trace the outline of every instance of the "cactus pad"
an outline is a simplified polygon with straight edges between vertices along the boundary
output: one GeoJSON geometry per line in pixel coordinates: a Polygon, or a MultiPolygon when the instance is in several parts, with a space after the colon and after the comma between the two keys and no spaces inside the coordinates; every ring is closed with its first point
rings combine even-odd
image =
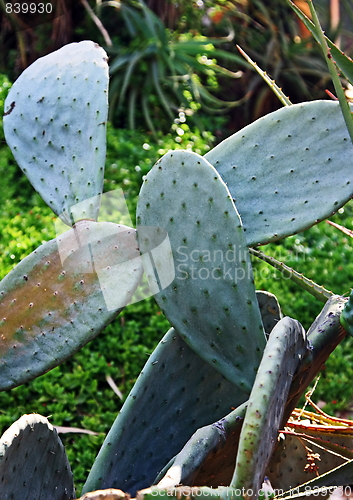
{"type": "Polygon", "coordinates": [[[46,418],[36,414],[24,415],[9,428],[0,439],[0,495],[2,500],[19,499],[52,500],[70,500],[76,498],[71,470],[64,447],[59,438],[56,431],[46,418]]]}
{"type": "Polygon", "coordinates": [[[217,487],[221,485],[227,486],[233,473],[235,464],[236,451],[244,417],[246,411],[247,403],[245,403],[218,421],[214,423],[197,430],[180,452],[161,473],[158,477],[156,482],[160,488],[169,488],[179,485],[177,484],[217,487]]]}
{"type": "Polygon", "coordinates": [[[30,380],[56,366],[69,357],[97,335],[109,323],[113,320],[130,299],[141,278],[142,270],[136,238],[136,230],[110,223],[97,223],[90,221],[81,221],[64,234],[44,244],[18,264],[0,283],[0,333],[2,340],[0,346],[0,390],[9,389],[30,380]]]}
{"type": "Polygon", "coordinates": [[[172,325],[196,353],[202,357],[242,390],[250,392],[265,344],[265,337],[253,281],[252,269],[240,219],[226,186],[215,169],[198,154],[187,151],[174,151],[166,154],[152,169],[146,177],[140,193],[137,212],[138,236],[141,252],[147,251],[152,244],[148,238],[140,237],[140,226],[160,227],[168,233],[174,258],[175,278],[169,286],[154,296],[156,300],[172,325]]]}
{"type": "Polygon", "coordinates": [[[251,246],[279,239],[303,230],[330,216],[349,200],[353,194],[353,176],[351,166],[353,147],[338,102],[328,101],[312,101],[284,107],[259,119],[219,144],[204,156],[218,171],[227,185],[242,219],[247,243],[251,246]],[[333,171],[335,179],[334,188],[332,175],[333,171]]]}
{"type": "Polygon", "coordinates": [[[253,494],[246,495],[250,498],[256,498],[264,479],[265,471],[274,447],[293,377],[301,360],[307,352],[308,346],[304,330],[298,321],[285,317],[277,325],[272,331],[269,337],[250,397],[240,437],[235,470],[231,486],[237,488],[244,488],[253,494]]]}
{"type": "Polygon", "coordinates": [[[263,323],[266,334],[270,334],[270,333],[283,316],[282,315],[281,309],[277,299],[275,295],[267,291],[257,290],[256,295],[258,302],[263,323]]]}
{"type": "Polygon", "coordinates": [[[247,395],[238,390],[211,366],[194,353],[172,328],[164,337],[148,360],[117,418],[106,438],[93,466],[86,483],[83,492],[91,491],[98,488],[118,488],[128,492],[134,497],[136,490],[150,486],[163,468],[181,449],[198,428],[212,423],[229,413],[232,407],[237,407],[247,399],[247,395]]]}
{"type": "Polygon", "coordinates": [[[108,105],[108,73],[107,56],[104,50],[90,40],[67,45],[56,51],[37,60],[23,72],[13,85],[5,102],[4,129],[6,140],[12,151],[17,162],[36,190],[44,200],[65,223],[71,226],[77,219],[97,219],[99,200],[103,185],[106,145],[106,125],[108,105]],[[95,201],[81,205],[81,212],[71,213],[71,207],[91,198],[95,201]]]}
{"type": "Polygon", "coordinates": [[[350,336],[353,336],[353,291],[352,289],[349,299],[346,304],[343,310],[340,318],[340,322],[343,327],[350,336]]]}

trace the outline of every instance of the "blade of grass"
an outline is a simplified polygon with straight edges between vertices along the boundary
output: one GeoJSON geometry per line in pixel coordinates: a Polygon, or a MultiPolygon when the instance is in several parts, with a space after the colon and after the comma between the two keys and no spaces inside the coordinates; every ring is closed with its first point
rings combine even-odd
{"type": "Polygon", "coordinates": [[[212,103],[219,106],[223,109],[227,109],[231,107],[236,107],[241,105],[249,98],[250,94],[250,92],[248,92],[245,96],[240,99],[236,101],[224,101],[214,96],[201,84],[199,84],[198,87],[199,92],[200,96],[212,103]]]}
{"type": "Polygon", "coordinates": [[[133,88],[130,93],[129,98],[128,106],[128,110],[129,128],[132,130],[136,129],[135,128],[135,117],[136,107],[137,89],[133,88]]]}
{"type": "Polygon", "coordinates": [[[146,122],[152,133],[155,138],[157,138],[157,134],[151,118],[150,112],[148,106],[148,101],[147,103],[148,96],[144,95],[143,94],[141,101],[143,114],[146,122]]]}
{"type": "Polygon", "coordinates": [[[171,120],[175,118],[172,112],[171,111],[171,103],[169,103],[167,97],[163,91],[161,86],[159,82],[159,78],[158,63],[155,61],[153,61],[152,66],[152,75],[154,84],[156,91],[165,110],[171,120]]]}
{"type": "Polygon", "coordinates": [[[127,67],[124,78],[120,94],[119,100],[118,107],[120,107],[124,100],[126,91],[130,83],[133,71],[135,67],[138,62],[145,54],[146,50],[142,51],[139,51],[133,54],[127,67]]]}

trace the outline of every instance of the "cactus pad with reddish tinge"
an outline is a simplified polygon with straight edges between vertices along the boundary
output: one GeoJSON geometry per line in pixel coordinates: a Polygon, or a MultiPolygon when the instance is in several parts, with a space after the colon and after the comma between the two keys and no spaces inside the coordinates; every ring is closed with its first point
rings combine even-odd
{"type": "Polygon", "coordinates": [[[97,223],[90,221],[82,221],[64,234],[44,244],[18,264],[0,283],[0,335],[2,340],[0,346],[0,390],[9,389],[25,382],[53,368],[69,357],[97,335],[107,324],[111,322],[129,301],[141,278],[142,268],[134,229],[109,223],[97,223]]]}

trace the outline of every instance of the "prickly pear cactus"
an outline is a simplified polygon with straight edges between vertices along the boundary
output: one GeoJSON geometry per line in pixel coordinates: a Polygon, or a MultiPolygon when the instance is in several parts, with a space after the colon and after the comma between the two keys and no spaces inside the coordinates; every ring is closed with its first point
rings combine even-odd
{"type": "Polygon", "coordinates": [[[333,214],[353,196],[353,176],[351,166],[353,147],[338,102],[328,101],[312,101],[284,107],[259,119],[219,144],[204,156],[218,171],[227,185],[243,221],[246,240],[249,246],[276,240],[303,230],[333,214]],[[332,172],[335,172],[335,189],[332,189],[332,172]]]}
{"type": "Polygon", "coordinates": [[[0,439],[0,495],[2,500],[19,499],[52,500],[70,500],[76,498],[72,474],[65,450],[58,436],[56,431],[46,418],[36,414],[24,415],[9,428],[0,439]]]}
{"type": "Polygon", "coordinates": [[[298,321],[285,317],[277,325],[270,334],[249,400],[248,407],[240,436],[234,475],[230,485],[237,489],[245,489],[246,493],[243,497],[256,499],[264,479],[265,471],[275,445],[277,434],[281,424],[285,406],[294,374],[308,349],[308,344],[304,330],[298,321]]]}
{"type": "Polygon", "coordinates": [[[164,337],[148,360],[117,418],[106,438],[93,466],[83,490],[84,493],[100,488],[118,487],[134,496],[137,490],[150,486],[163,468],[181,449],[192,435],[199,427],[210,424],[228,414],[232,407],[237,407],[247,399],[247,395],[237,389],[213,368],[192,351],[175,330],[171,329],[164,337]]]}
{"type": "Polygon", "coordinates": [[[108,71],[107,56],[104,50],[92,41],[83,42],[70,44],[36,61],[24,71],[13,85],[5,102],[5,114],[3,119],[5,138],[12,151],[17,162],[34,187],[45,201],[64,222],[70,226],[79,219],[96,219],[99,207],[99,196],[102,192],[103,186],[106,145],[106,125],[108,105],[108,71]]]}
{"type": "Polygon", "coordinates": [[[250,392],[265,344],[265,337],[253,281],[252,269],[240,219],[226,186],[217,172],[205,159],[190,151],[174,151],[166,154],[152,169],[146,177],[139,196],[137,212],[138,236],[141,252],[147,253],[152,243],[149,238],[140,237],[140,226],[160,227],[168,233],[172,249],[175,267],[175,278],[169,286],[154,296],[156,300],[170,322],[194,351],[243,391],[250,392]]]}
{"type": "Polygon", "coordinates": [[[0,390],[8,389],[28,381],[56,366],[73,354],[94,337],[109,324],[129,301],[141,278],[142,270],[136,238],[136,231],[130,228],[110,223],[96,223],[92,221],[81,221],[64,234],[44,244],[18,264],[0,283],[0,335],[2,340],[0,346],[0,390]]]}

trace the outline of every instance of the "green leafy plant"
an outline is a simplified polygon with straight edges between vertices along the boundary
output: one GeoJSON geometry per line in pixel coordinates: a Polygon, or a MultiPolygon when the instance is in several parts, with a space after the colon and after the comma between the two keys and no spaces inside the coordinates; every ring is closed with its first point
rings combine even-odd
{"type": "MultiPolygon", "coordinates": [[[[333,91],[331,79],[324,57],[317,43],[311,39],[309,32],[293,12],[289,4],[280,0],[273,0],[266,2],[259,0],[253,0],[246,2],[227,2],[223,8],[223,21],[215,26],[225,28],[227,22],[231,22],[235,29],[234,47],[237,43],[269,75],[276,80],[279,87],[284,89],[286,94],[293,103],[327,98],[325,93],[326,89],[333,91]]],[[[251,90],[251,96],[242,107],[229,112],[232,118],[231,123],[237,126],[235,130],[278,108],[279,103],[272,91],[265,85],[263,80],[252,70],[244,70],[244,76],[239,82],[243,94],[251,90]]],[[[342,50],[351,56],[351,33],[347,30],[331,27],[329,21],[330,17],[328,3],[318,2],[319,14],[325,21],[325,29],[328,36],[332,39],[341,34],[342,50]]],[[[352,9],[341,2],[341,13],[342,21],[349,18],[352,9]]],[[[223,81],[223,90],[227,93],[228,83],[223,81]]],[[[237,89],[233,84],[229,92],[237,89]]]]}
{"type": "Polygon", "coordinates": [[[114,8],[116,16],[124,21],[125,35],[106,49],[111,58],[110,69],[111,78],[109,119],[114,123],[135,129],[142,118],[150,131],[168,130],[173,120],[178,119],[184,121],[189,117],[198,124],[197,111],[201,107],[208,112],[221,112],[243,103],[245,98],[235,102],[226,101],[217,97],[218,86],[217,77],[223,75],[237,78],[241,75],[226,69],[218,64],[216,59],[221,58],[245,66],[245,62],[238,56],[224,50],[220,50],[215,47],[227,39],[214,39],[188,33],[180,35],[167,30],[162,21],[141,1],[133,2],[101,2],[100,8],[114,8]]]}
{"type": "MultiPolygon", "coordinates": [[[[170,151],[160,159],[144,179],[137,206],[137,243],[134,229],[107,222],[97,222],[102,191],[107,89],[107,65],[104,51],[90,41],[65,47],[59,52],[37,61],[12,87],[5,104],[4,124],[6,139],[23,171],[50,207],[71,229],[44,244],[23,260],[1,282],[1,306],[4,312],[0,333],[3,341],[0,376],[2,390],[13,387],[33,378],[63,361],[101,331],[121,310],[141,279],[140,256],[153,255],[153,265],[145,261],[145,273],[156,300],[172,326],[152,353],[105,440],[85,484],[83,498],[122,498],[126,494],[112,489],[119,488],[142,499],[168,495],[173,498],[204,496],[257,498],[276,448],[278,432],[285,426],[300,398],[314,379],[333,350],[347,334],[340,324],[342,316],[352,316],[346,298],[329,293],[296,273],[296,280],[325,301],[324,308],[306,333],[298,321],[282,315],[275,297],[255,291],[249,248],[284,238],[323,220],[344,205],[352,196],[350,160],[353,148],[338,102],[319,101],[287,106],[256,121],[202,156],[189,150],[170,151]],[[101,270],[110,271],[112,264],[120,268],[117,281],[111,279],[103,285],[98,278],[101,270]],[[111,311],[102,295],[104,291],[118,293],[120,306],[111,311]],[[175,265],[171,283],[164,273],[171,254],[175,265]],[[332,193],[332,171],[336,171],[338,190],[332,193]],[[62,263],[60,253],[63,247],[69,261],[62,263]],[[164,234],[169,236],[170,246],[165,246],[164,234]],[[131,268],[125,263],[136,262],[131,268]]],[[[39,498],[74,498],[74,485],[65,454],[48,422],[37,416],[28,416],[6,432],[0,441],[0,477],[12,475],[3,493],[12,497],[34,494],[39,498]],[[58,462],[28,460],[29,455],[61,455],[58,462]],[[45,440],[49,447],[36,453],[34,442],[45,440]],[[19,470],[26,475],[19,481],[19,470]]],[[[343,458],[339,468],[311,480],[309,488],[344,484],[351,471],[352,450],[350,442],[334,443],[343,458]]],[[[271,485],[288,489],[299,480],[296,474],[283,483],[281,473],[272,472],[271,485]]],[[[310,429],[304,426],[301,431],[310,440],[310,429]]],[[[328,459],[328,471],[336,466],[328,459]]],[[[331,449],[326,440],[319,445],[331,449]]],[[[59,387],[50,390],[55,397],[59,387]]]]}

